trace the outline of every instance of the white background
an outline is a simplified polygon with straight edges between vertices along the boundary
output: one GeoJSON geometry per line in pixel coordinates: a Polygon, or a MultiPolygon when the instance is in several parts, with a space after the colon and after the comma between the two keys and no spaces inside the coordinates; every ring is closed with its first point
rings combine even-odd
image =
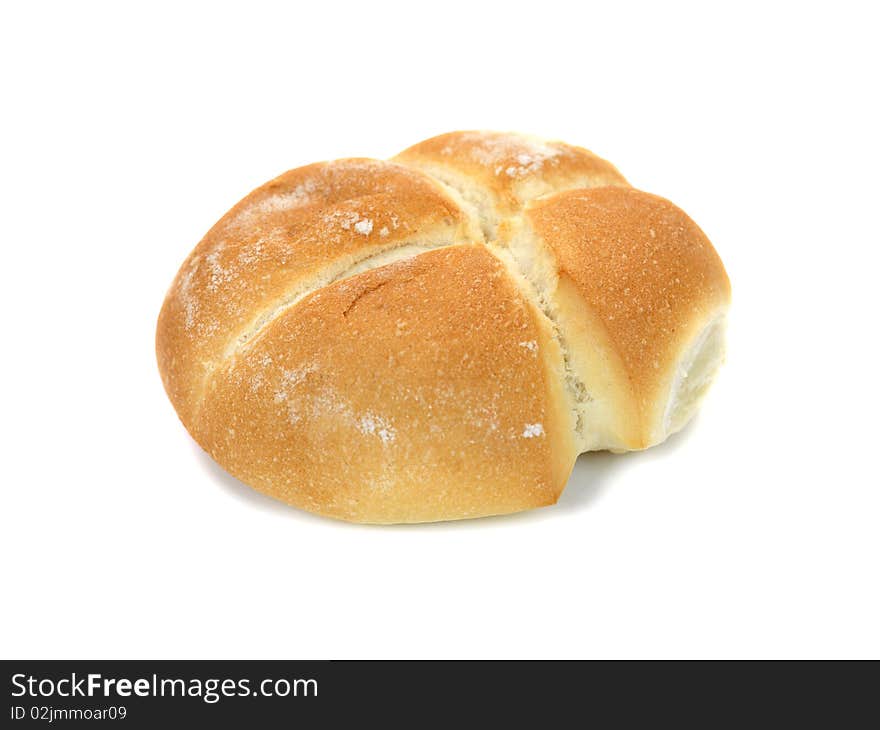
{"type": "Polygon", "coordinates": [[[6,3],[0,13],[3,372],[0,651],[4,658],[677,657],[880,657],[877,335],[878,191],[877,38],[869,3],[692,5],[552,2],[523,3],[301,3],[186,6],[182,3],[6,3]],[[559,506],[517,516],[453,524],[375,528],[335,523],[277,504],[228,477],[201,452],[180,425],[161,387],[153,351],[155,321],[166,289],[182,260],[213,222],[249,190],[286,169],[321,159],[354,155],[384,157],[440,131],[472,128],[518,130],[580,144],[613,161],[635,186],[672,198],[704,228],[725,260],[734,290],[728,362],[696,422],[665,445],[643,454],[582,456],[559,506]]]}

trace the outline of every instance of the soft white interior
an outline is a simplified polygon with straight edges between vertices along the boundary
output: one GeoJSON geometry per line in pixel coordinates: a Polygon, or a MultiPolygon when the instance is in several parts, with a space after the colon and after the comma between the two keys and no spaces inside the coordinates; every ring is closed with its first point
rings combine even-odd
{"type": "Polygon", "coordinates": [[[505,248],[493,246],[493,252],[506,264],[509,271],[525,296],[536,304],[540,312],[546,317],[561,352],[563,363],[563,379],[571,413],[574,442],[579,453],[587,449],[585,434],[587,419],[587,408],[591,398],[586,386],[577,374],[565,334],[561,326],[558,308],[554,295],[558,285],[558,271],[551,253],[538,240],[521,219],[512,219],[510,233],[505,248]]]}
{"type": "Polygon", "coordinates": [[[709,387],[724,360],[725,350],[725,334],[726,320],[722,314],[712,319],[694,339],[691,345],[680,360],[673,379],[663,418],[661,440],[678,431],[686,425],[696,412],[699,404],[709,387]]]}

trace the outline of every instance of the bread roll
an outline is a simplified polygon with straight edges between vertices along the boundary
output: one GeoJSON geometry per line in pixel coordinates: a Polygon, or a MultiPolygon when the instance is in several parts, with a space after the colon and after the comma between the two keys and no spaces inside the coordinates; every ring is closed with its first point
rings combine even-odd
{"type": "Polygon", "coordinates": [[[303,509],[344,520],[375,523],[438,521],[507,513],[555,503],[580,452],[595,449],[638,450],[660,442],[688,422],[723,358],[724,318],[731,293],[723,265],[705,235],[683,212],[664,199],[632,189],[613,166],[584,149],[510,134],[460,131],[421,142],[389,162],[356,158],[315,164],[287,172],[248,195],[210,230],[184,263],[166,296],[157,325],[157,355],[164,386],[183,424],[202,447],[229,472],[256,489],[303,509]]]}

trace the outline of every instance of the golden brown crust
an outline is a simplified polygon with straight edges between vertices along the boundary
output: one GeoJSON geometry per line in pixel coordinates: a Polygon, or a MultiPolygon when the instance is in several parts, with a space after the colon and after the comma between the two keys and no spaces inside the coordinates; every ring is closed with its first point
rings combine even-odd
{"type": "Polygon", "coordinates": [[[255,190],[225,215],[207,234],[180,269],[163,306],[157,332],[157,350],[166,390],[185,423],[196,411],[204,378],[235,342],[257,326],[262,315],[319,282],[343,273],[359,260],[385,250],[421,242],[438,245],[479,240],[481,232],[437,183],[419,172],[391,163],[362,158],[306,166],[286,173],[255,190]]]}
{"type": "MultiPolygon", "coordinates": [[[[669,380],[687,344],[708,321],[728,306],[731,289],[723,264],[703,231],[681,210],[663,198],[630,188],[607,187],[563,192],[532,203],[526,210],[526,218],[539,238],[552,250],[561,280],[570,279],[581,299],[581,306],[589,320],[589,335],[574,338],[578,346],[607,350],[620,362],[610,370],[624,373],[641,422],[627,419],[638,427],[628,437],[627,449],[649,446],[660,391],[669,387],[669,380]]],[[[569,303],[569,312],[578,305],[569,303]]]]}
{"type": "Polygon", "coordinates": [[[416,522],[500,514],[556,502],[579,450],[640,448],[660,440],[687,421],[717,365],[721,328],[716,324],[730,293],[722,265],[700,229],[669,202],[631,189],[612,165],[579,148],[505,134],[464,132],[437,137],[408,149],[393,162],[357,159],[315,164],[286,173],[248,195],[213,227],[183,265],[166,297],[158,322],[156,350],[164,385],[185,427],[223,467],[260,491],[319,514],[361,522],[416,522]]]}
{"type": "Polygon", "coordinates": [[[548,193],[573,188],[587,188],[602,185],[627,185],[626,180],[612,164],[585,149],[554,141],[545,141],[519,134],[477,131],[462,131],[443,134],[419,143],[401,152],[395,159],[421,168],[457,189],[478,208],[488,223],[487,229],[490,234],[501,219],[519,211],[526,202],[548,193]]]}
{"type": "Polygon", "coordinates": [[[198,429],[204,446],[221,465],[246,482],[282,500],[320,514],[363,522],[411,522],[471,517],[515,511],[556,502],[575,459],[568,413],[556,408],[554,370],[545,363],[545,350],[554,346],[542,320],[515,287],[502,265],[484,246],[449,247],[359,274],[319,290],[271,322],[230,361],[211,375],[198,429]]]}

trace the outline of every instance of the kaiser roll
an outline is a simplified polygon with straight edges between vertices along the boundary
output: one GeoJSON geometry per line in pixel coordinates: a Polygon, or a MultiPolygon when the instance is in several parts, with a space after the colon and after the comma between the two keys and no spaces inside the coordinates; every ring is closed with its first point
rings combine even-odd
{"type": "Polygon", "coordinates": [[[158,321],[156,348],[163,384],[180,418],[195,440],[229,473],[262,492],[306,510],[345,520],[376,523],[437,521],[507,513],[556,503],[579,453],[594,449],[633,450],[657,444],[689,422],[723,358],[724,325],[731,289],[722,263],[705,234],[684,212],[665,199],[631,188],[615,167],[584,149],[512,134],[458,131],[421,142],[388,161],[349,159],[314,164],[286,172],[245,197],[212,228],[184,262],[166,297],[158,321]]]}

